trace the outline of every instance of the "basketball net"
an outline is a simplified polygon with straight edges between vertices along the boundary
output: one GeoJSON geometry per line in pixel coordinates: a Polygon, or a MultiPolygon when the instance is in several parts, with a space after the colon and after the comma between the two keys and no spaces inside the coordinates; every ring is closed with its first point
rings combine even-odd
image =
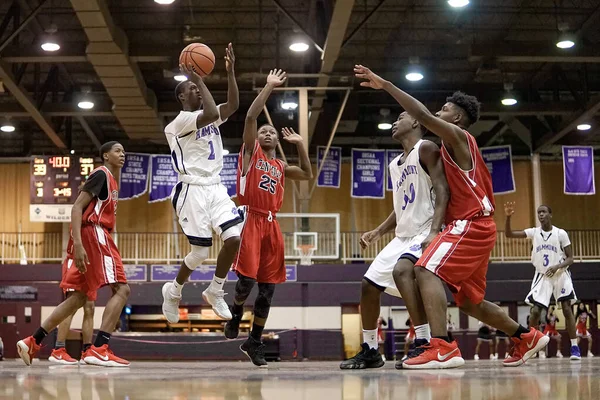
{"type": "Polygon", "coordinates": [[[299,250],[300,256],[300,265],[311,265],[312,256],[314,255],[315,249],[314,245],[312,244],[306,244],[302,245],[299,245],[298,252],[299,250]]]}

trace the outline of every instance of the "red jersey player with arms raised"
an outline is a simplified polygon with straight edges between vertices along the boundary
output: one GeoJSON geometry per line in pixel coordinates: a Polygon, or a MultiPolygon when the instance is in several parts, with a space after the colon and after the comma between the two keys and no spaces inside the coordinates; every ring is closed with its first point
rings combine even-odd
{"type": "Polygon", "coordinates": [[[110,284],[113,293],[104,310],[101,326],[94,343],[81,357],[88,364],[111,367],[130,366],[128,361],[115,356],[107,346],[130,292],[120,254],[110,234],[116,225],[116,214],[118,198],[118,182],[119,174],[125,160],[124,148],[120,143],[112,141],[101,146],[100,153],[104,165],[95,169],[87,179],[73,206],[71,214],[71,235],[67,248],[67,256],[63,263],[63,277],[60,286],[64,291],[73,291],[51,314],[34,334],[18,342],[17,349],[20,356],[27,365],[31,365],[36,352],[40,349],[40,344],[49,332],[85,304],[87,300],[96,301],[98,288],[110,284]]]}
{"type": "Polygon", "coordinates": [[[403,364],[404,369],[454,368],[464,364],[458,345],[447,336],[446,323],[447,301],[442,281],[447,284],[461,310],[484,323],[511,335],[515,345],[512,356],[504,361],[504,366],[519,366],[546,346],[550,339],[537,330],[525,328],[510,318],[499,306],[484,300],[487,268],[490,254],[495,244],[496,226],[492,216],[494,212],[494,201],[491,177],[480,153],[475,138],[465,130],[479,118],[479,103],[475,97],[459,92],[453,94],[435,116],[420,102],[362,65],[357,65],[354,70],[356,77],[366,79],[360,86],[386,90],[411,115],[431,132],[442,139],[441,154],[450,191],[450,196],[445,219],[446,227],[423,252],[422,256],[415,266],[415,274],[432,336],[431,342],[415,350],[403,364]]]}
{"type": "Polygon", "coordinates": [[[289,166],[277,158],[275,152],[278,142],[277,132],[273,126],[266,124],[257,129],[257,119],[274,87],[281,85],[286,79],[285,72],[274,70],[268,75],[266,85],[254,101],[247,112],[243,136],[244,143],[240,152],[237,177],[237,190],[245,221],[240,238],[240,248],[233,264],[233,270],[237,272],[238,278],[232,310],[232,319],[225,325],[225,336],[230,339],[237,338],[244,304],[254,285],[258,282],[258,293],[254,306],[254,319],[250,337],[239,347],[256,366],[267,366],[261,337],[268,316],[276,284],[285,282],[286,276],[283,237],[276,216],[283,202],[284,186],[285,178],[296,180],[308,180],[312,178],[312,171],[309,157],[301,137],[291,129],[285,127],[282,132],[285,140],[296,145],[299,154],[300,166],[289,166]]]}

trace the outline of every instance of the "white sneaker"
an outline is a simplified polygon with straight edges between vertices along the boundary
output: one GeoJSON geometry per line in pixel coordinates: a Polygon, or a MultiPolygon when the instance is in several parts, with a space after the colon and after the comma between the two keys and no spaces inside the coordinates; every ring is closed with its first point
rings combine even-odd
{"type": "Polygon", "coordinates": [[[505,352],[504,359],[508,359],[510,356],[508,352],[505,352]]]}
{"type": "Polygon", "coordinates": [[[475,354],[474,356],[474,360],[476,360],[476,361],[480,359],[479,355],[475,354]]]}
{"type": "Polygon", "coordinates": [[[382,355],[382,359],[384,362],[387,361],[385,355],[382,355]]]}
{"type": "Polygon", "coordinates": [[[212,308],[216,315],[222,319],[227,320],[232,320],[232,315],[228,305],[227,304],[224,299],[225,294],[223,290],[214,291],[209,288],[202,293],[203,299],[212,306],[212,308]]]}
{"type": "Polygon", "coordinates": [[[588,357],[594,357],[593,353],[590,351],[588,351],[587,356],[588,357]]]}
{"type": "Polygon", "coordinates": [[[557,350],[556,357],[559,358],[563,358],[563,356],[560,350],[557,350]]]}
{"type": "Polygon", "coordinates": [[[496,354],[492,354],[490,358],[492,360],[496,360],[498,359],[498,355],[496,354]]]}
{"type": "Polygon", "coordinates": [[[540,351],[539,354],[539,358],[541,359],[545,359],[546,357],[545,351],[540,351]]]}
{"type": "Polygon", "coordinates": [[[162,308],[163,315],[165,316],[169,323],[177,323],[179,320],[179,304],[182,297],[173,295],[171,291],[173,284],[172,282],[168,282],[163,285],[162,290],[163,301],[162,308]]]}

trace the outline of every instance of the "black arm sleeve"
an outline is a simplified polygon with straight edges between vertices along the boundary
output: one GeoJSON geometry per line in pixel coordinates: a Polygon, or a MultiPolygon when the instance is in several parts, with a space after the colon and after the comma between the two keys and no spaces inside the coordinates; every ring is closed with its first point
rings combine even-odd
{"type": "Polygon", "coordinates": [[[99,199],[104,201],[108,198],[108,194],[107,179],[105,172],[100,170],[89,176],[81,190],[91,193],[94,197],[98,197],[99,199]]]}

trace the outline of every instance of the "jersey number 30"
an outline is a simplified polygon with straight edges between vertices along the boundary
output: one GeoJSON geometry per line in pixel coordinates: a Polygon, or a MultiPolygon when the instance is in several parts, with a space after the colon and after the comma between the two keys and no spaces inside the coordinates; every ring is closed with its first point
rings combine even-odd
{"type": "Polygon", "coordinates": [[[275,194],[276,192],[277,181],[268,176],[268,175],[265,174],[261,176],[261,180],[259,184],[259,188],[266,191],[272,193],[270,194],[275,194]]]}

